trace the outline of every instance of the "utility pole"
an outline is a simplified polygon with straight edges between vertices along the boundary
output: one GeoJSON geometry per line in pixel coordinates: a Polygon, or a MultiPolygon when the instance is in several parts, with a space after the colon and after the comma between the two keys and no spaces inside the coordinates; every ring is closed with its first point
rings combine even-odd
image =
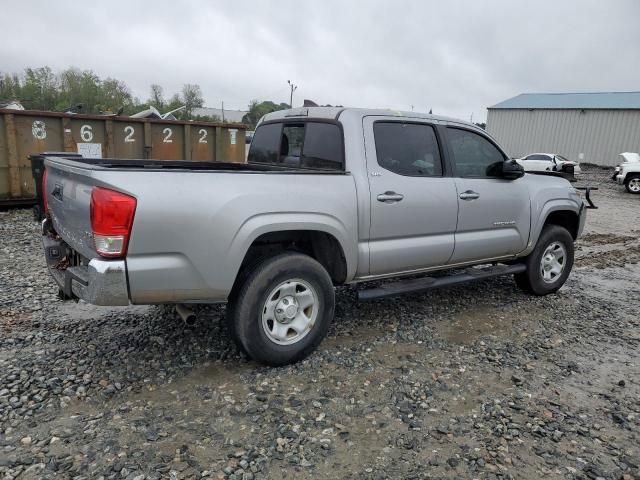
{"type": "Polygon", "coordinates": [[[289,83],[290,89],[290,108],[293,108],[292,102],[293,94],[294,91],[297,90],[298,86],[293,84],[290,80],[287,80],[288,85],[289,83]]]}
{"type": "Polygon", "coordinates": [[[224,111],[224,103],[222,100],[221,105],[222,116],[222,120],[223,124],[225,122],[224,111]]]}

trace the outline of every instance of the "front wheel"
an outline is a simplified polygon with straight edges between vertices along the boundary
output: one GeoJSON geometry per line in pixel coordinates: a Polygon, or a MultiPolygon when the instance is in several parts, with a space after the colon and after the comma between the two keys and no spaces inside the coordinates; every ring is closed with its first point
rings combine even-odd
{"type": "Polygon", "coordinates": [[[525,272],[515,275],[515,279],[518,286],[525,291],[537,295],[546,295],[555,292],[562,287],[569,275],[574,261],[574,247],[572,235],[564,228],[556,225],[548,225],[543,228],[533,252],[524,260],[527,267],[525,272]]]}
{"type": "Polygon", "coordinates": [[[234,336],[240,347],[254,360],[272,366],[279,366],[299,361],[313,352],[326,335],[334,314],[335,298],[332,282],[326,270],[315,260],[307,255],[296,253],[285,253],[262,261],[246,276],[233,299],[234,305],[229,310],[229,322],[233,324],[234,336]]]}
{"type": "Polygon", "coordinates": [[[626,189],[629,193],[636,194],[640,194],[640,174],[635,174],[627,177],[625,184],[626,189]]]}

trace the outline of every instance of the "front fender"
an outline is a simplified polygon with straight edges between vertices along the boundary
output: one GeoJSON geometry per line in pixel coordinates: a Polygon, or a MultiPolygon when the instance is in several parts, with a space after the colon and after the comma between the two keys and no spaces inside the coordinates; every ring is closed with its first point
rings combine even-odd
{"type": "MultiPolygon", "coordinates": [[[[569,211],[580,217],[583,211],[582,201],[566,198],[560,199],[552,199],[547,201],[539,207],[536,208],[532,216],[532,223],[527,248],[518,256],[527,256],[535,247],[542,230],[548,218],[552,213],[560,211],[569,211]]],[[[583,223],[582,219],[579,218],[581,226],[583,223]]]]}

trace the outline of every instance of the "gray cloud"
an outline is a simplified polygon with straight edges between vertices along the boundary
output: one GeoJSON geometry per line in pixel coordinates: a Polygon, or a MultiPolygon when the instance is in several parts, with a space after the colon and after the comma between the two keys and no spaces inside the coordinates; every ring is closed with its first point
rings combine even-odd
{"type": "Polygon", "coordinates": [[[323,103],[405,109],[427,110],[467,119],[473,111],[474,119],[486,117],[486,107],[522,92],[558,91],[639,90],[640,81],[640,2],[632,0],[605,2],[600,0],[476,1],[339,1],[331,0],[201,2],[63,1],[31,1],[11,0],[3,2],[3,40],[0,44],[0,71],[19,72],[25,67],[47,65],[57,69],[75,66],[124,80],[140,98],[148,98],[150,83],[161,83],[167,93],[178,91],[183,83],[200,83],[208,104],[214,106],[223,101],[228,108],[244,108],[252,98],[288,101],[287,78],[299,85],[293,104],[308,98],[323,103]]]}

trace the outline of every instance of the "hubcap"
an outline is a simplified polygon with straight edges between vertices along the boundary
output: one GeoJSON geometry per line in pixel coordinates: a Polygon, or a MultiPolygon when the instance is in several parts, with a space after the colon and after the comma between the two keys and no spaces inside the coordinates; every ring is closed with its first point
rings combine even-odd
{"type": "Polygon", "coordinates": [[[267,297],[262,310],[262,326],[265,333],[270,340],[279,345],[288,345],[298,342],[307,335],[315,323],[318,314],[319,302],[317,293],[309,283],[300,279],[293,279],[283,282],[271,291],[267,297]]]}
{"type": "Polygon", "coordinates": [[[542,256],[540,267],[542,277],[544,282],[549,283],[553,283],[558,280],[564,270],[566,262],[566,251],[564,246],[558,242],[552,242],[545,250],[542,256]]]}
{"type": "Polygon", "coordinates": [[[635,193],[640,192],[640,178],[634,178],[629,181],[628,185],[630,190],[635,193]]]}

